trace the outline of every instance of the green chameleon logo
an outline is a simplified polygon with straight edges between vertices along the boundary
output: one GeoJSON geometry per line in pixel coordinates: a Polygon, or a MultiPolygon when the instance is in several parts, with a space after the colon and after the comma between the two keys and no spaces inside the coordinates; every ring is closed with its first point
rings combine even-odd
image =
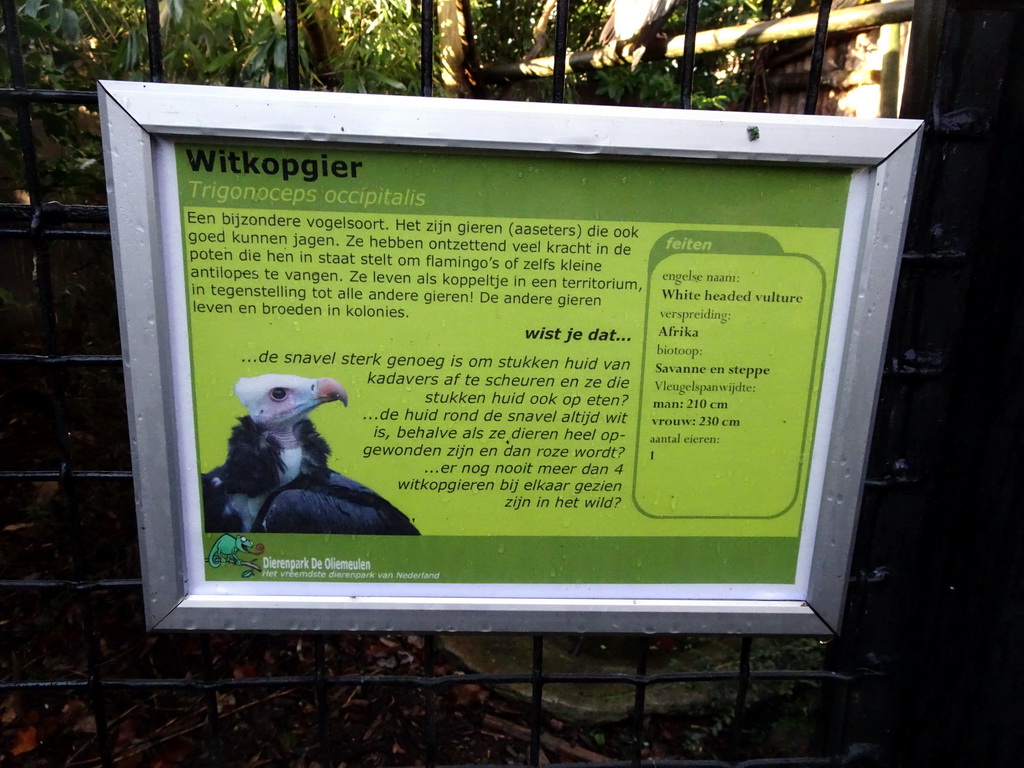
{"type": "Polygon", "coordinates": [[[213,545],[208,556],[208,561],[211,567],[217,568],[226,563],[246,568],[241,574],[243,578],[250,578],[255,572],[263,570],[255,562],[245,561],[238,555],[258,555],[264,552],[264,544],[255,544],[244,535],[235,536],[228,534],[223,534],[213,545]]]}

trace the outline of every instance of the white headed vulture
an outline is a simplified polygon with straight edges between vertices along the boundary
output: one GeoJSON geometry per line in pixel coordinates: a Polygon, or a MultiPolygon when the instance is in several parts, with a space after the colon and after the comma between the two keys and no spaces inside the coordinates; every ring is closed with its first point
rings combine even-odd
{"type": "Polygon", "coordinates": [[[417,535],[418,531],[403,513],[369,488],[328,468],[330,449],[307,416],[321,404],[338,401],[347,406],[346,390],[332,378],[311,379],[293,375],[267,374],[238,380],[233,392],[248,412],[231,431],[225,463],[202,476],[203,508],[207,532],[319,533],[324,534],[394,534],[417,535]]]}

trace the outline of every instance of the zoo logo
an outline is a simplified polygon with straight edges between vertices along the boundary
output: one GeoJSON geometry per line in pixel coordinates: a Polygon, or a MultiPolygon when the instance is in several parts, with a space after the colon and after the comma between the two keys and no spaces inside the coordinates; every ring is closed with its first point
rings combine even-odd
{"type": "Polygon", "coordinates": [[[231,564],[245,568],[241,575],[244,579],[251,577],[254,573],[263,570],[253,561],[244,561],[239,555],[261,555],[264,551],[264,544],[256,544],[244,535],[235,536],[228,534],[223,534],[213,545],[207,557],[210,567],[217,568],[226,563],[231,564]]]}

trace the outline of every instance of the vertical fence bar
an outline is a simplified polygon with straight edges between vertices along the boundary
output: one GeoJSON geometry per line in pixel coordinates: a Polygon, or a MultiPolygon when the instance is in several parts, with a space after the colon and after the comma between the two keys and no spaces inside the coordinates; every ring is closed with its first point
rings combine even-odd
{"type": "Polygon", "coordinates": [[[333,766],[330,735],[329,712],[329,703],[327,693],[325,639],[323,634],[315,635],[314,643],[315,653],[315,693],[320,747],[321,765],[328,767],[333,766]]]}
{"type": "Polygon", "coordinates": [[[150,82],[162,83],[164,79],[162,56],[162,42],[161,37],[159,0],[145,0],[145,13],[150,71],[150,82]]]}
{"type": "Polygon", "coordinates": [[[684,35],[685,39],[684,52],[680,66],[681,71],[680,76],[681,87],[680,94],[680,108],[685,109],[691,109],[692,99],[695,59],[695,45],[700,0],[688,0],[686,13],[684,35]]]}
{"type": "Polygon", "coordinates": [[[817,22],[814,38],[807,88],[807,93],[804,110],[805,115],[816,115],[821,83],[821,77],[826,46],[831,6],[830,0],[819,0],[820,3],[817,22]]]}
{"type": "Polygon", "coordinates": [[[432,96],[433,77],[434,19],[435,8],[433,0],[421,0],[420,33],[420,82],[421,96],[426,97],[432,96]]]}
{"type": "Polygon", "coordinates": [[[222,764],[221,740],[219,711],[216,691],[214,687],[216,676],[213,665],[213,657],[210,633],[203,633],[200,637],[200,642],[204,680],[207,684],[204,695],[207,714],[207,722],[209,762],[211,768],[219,768],[222,764]]]}
{"type": "Polygon", "coordinates": [[[528,763],[532,766],[540,766],[540,738],[542,718],[543,692],[543,636],[538,635],[533,637],[532,669],[531,674],[531,685],[530,734],[528,763]]]}
{"type": "Polygon", "coordinates": [[[734,710],[730,749],[731,760],[740,760],[740,755],[747,700],[751,677],[751,667],[750,663],[752,646],[752,637],[743,637],[741,642],[740,663],[738,673],[738,682],[734,710]]]}
{"type": "MultiPolygon", "coordinates": [[[[21,153],[29,196],[34,218],[40,210],[39,196],[37,159],[32,139],[30,106],[28,102],[19,101],[15,106],[21,153]]],[[[11,73],[12,86],[15,90],[26,88],[26,80],[17,19],[17,8],[12,0],[3,0],[3,9],[5,25],[5,41],[11,73]]]]}
{"type": "Polygon", "coordinates": [[[564,103],[566,71],[567,37],[569,9],[569,0],[557,0],[557,9],[553,80],[552,89],[552,103],[564,103]]]}
{"type": "MultiPolygon", "coordinates": [[[[425,692],[426,725],[425,742],[425,762],[426,768],[434,768],[437,761],[437,732],[436,709],[436,696],[434,686],[429,686],[425,692]]],[[[431,634],[424,637],[423,669],[425,677],[434,677],[436,661],[436,636],[431,634]]]]}
{"type": "MultiPolygon", "coordinates": [[[[646,682],[637,682],[635,686],[634,704],[631,727],[631,743],[632,748],[631,761],[634,768],[639,768],[642,760],[642,752],[644,740],[644,718],[646,702],[646,682]]],[[[650,640],[645,634],[637,639],[637,657],[636,674],[642,677],[647,675],[650,640]]]]}
{"type": "Polygon", "coordinates": [[[299,62],[298,21],[297,0],[285,0],[286,61],[288,89],[297,91],[300,87],[299,62]]]}

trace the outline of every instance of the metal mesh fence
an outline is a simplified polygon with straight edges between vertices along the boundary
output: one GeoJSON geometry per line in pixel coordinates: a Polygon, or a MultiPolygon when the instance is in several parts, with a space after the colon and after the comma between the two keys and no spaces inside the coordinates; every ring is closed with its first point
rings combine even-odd
{"type": "MultiPolygon", "coordinates": [[[[765,638],[595,637],[470,638],[493,663],[487,672],[463,670],[452,654],[461,637],[384,635],[270,636],[243,634],[148,634],[143,625],[129,453],[106,206],[78,191],[71,176],[57,184],[49,125],[91,119],[96,94],[38,80],[23,61],[24,8],[3,0],[7,82],[0,84],[0,104],[8,148],[2,170],[20,196],[0,201],[5,328],[0,361],[4,562],[0,566],[0,718],[6,759],[25,765],[391,765],[584,764],[691,766],[819,766],[872,764],[878,757],[870,746],[850,746],[846,708],[885,678],[884,667],[852,652],[834,653],[814,640],[765,638]],[[615,699],[608,715],[595,716],[564,702],[615,699]]],[[[942,368],[941,354],[895,359],[881,406],[893,425],[878,441],[899,442],[900,411],[909,398],[927,396],[928,383],[942,368]]],[[[906,455],[901,446],[876,451],[865,512],[867,525],[877,525],[877,507],[915,481],[912,461],[902,465],[885,457],[906,455]]],[[[148,79],[163,80],[158,1],[144,0],[148,79]]],[[[299,3],[285,1],[287,86],[300,87],[299,3]]],[[[432,96],[435,8],[422,1],[421,96],[432,96]]],[[[567,0],[558,0],[553,100],[564,100],[567,0]]],[[[690,106],[698,3],[688,6],[680,103],[690,106]]],[[[817,103],[829,7],[824,4],[813,46],[809,113],[817,103]]],[[[946,280],[946,258],[904,278],[904,295],[924,290],[924,282],[946,280]]],[[[857,575],[857,586],[871,589],[888,575],[879,569],[857,575]]],[[[896,331],[913,336],[906,318],[896,331]]]]}

